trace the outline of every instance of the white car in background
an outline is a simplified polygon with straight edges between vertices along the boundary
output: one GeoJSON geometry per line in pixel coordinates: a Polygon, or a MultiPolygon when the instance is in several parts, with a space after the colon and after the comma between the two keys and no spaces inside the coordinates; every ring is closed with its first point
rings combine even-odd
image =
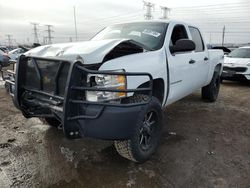
{"type": "Polygon", "coordinates": [[[20,55],[26,52],[27,51],[29,51],[27,49],[23,48],[17,48],[13,50],[8,53],[8,54],[11,59],[11,60],[15,60],[16,61],[20,55]]]}
{"type": "Polygon", "coordinates": [[[224,64],[222,76],[222,79],[229,80],[245,79],[250,80],[250,46],[245,46],[247,47],[242,47],[238,48],[233,51],[227,56],[226,56],[224,60],[224,64]]]}

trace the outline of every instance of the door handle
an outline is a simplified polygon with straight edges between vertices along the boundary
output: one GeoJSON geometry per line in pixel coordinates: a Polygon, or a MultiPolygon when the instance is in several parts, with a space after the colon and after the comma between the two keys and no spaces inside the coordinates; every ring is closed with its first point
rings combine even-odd
{"type": "Polygon", "coordinates": [[[204,61],[208,61],[209,59],[210,58],[206,57],[205,56],[204,61]]]}
{"type": "Polygon", "coordinates": [[[189,61],[189,64],[194,64],[196,61],[192,59],[189,61]]]}

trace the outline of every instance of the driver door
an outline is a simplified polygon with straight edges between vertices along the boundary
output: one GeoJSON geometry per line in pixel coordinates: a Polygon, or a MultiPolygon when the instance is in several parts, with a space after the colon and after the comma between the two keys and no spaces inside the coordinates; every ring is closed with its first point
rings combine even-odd
{"type": "Polygon", "coordinates": [[[166,46],[166,50],[168,58],[169,74],[169,93],[167,105],[168,104],[172,103],[180,99],[193,92],[195,86],[194,85],[193,81],[195,77],[195,71],[193,67],[193,65],[192,52],[181,52],[171,53],[169,48],[173,45],[180,39],[191,39],[188,35],[187,28],[185,25],[179,24],[177,24],[169,28],[171,31],[169,46],[166,46]]]}

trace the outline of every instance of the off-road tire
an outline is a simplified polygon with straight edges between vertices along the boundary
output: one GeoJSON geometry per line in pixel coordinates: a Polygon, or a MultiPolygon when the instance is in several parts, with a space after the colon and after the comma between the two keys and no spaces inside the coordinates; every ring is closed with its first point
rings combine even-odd
{"type": "MultiPolygon", "coordinates": [[[[152,98],[147,106],[140,112],[139,113],[137,118],[137,122],[134,128],[132,137],[128,140],[115,141],[114,144],[117,151],[122,157],[126,158],[135,162],[142,163],[149,159],[151,156],[156,150],[159,144],[160,140],[162,125],[162,112],[161,105],[158,99],[154,97],[152,97],[152,98]],[[142,149],[142,147],[141,138],[143,142],[143,135],[142,131],[145,127],[145,123],[144,119],[146,118],[147,114],[152,112],[151,118],[155,119],[155,123],[149,126],[152,131],[152,137],[150,141],[150,144],[148,149],[142,149]]],[[[131,102],[144,102],[150,99],[149,98],[149,97],[145,95],[136,95],[128,99],[131,102]]]]}
{"type": "Polygon", "coordinates": [[[215,102],[217,99],[219,92],[221,80],[220,81],[220,76],[219,72],[214,72],[213,77],[209,85],[206,86],[202,88],[202,99],[206,100],[210,102],[215,102]]]}
{"type": "Polygon", "coordinates": [[[61,122],[56,119],[57,118],[52,118],[48,117],[50,118],[39,118],[43,123],[49,125],[53,127],[59,127],[61,123],[61,122]]]}

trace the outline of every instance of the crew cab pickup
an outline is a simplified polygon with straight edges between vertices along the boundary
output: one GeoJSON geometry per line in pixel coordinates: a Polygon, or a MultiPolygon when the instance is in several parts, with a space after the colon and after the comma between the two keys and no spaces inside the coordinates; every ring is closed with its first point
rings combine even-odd
{"type": "Polygon", "coordinates": [[[220,85],[220,77],[223,66],[223,52],[219,50],[208,50],[198,28],[185,23],[173,21],[161,21],[136,22],[113,25],[102,30],[89,41],[41,46],[31,50],[20,56],[17,65],[13,93],[15,106],[28,118],[37,117],[42,119],[52,126],[62,126],[65,135],[69,138],[89,137],[107,140],[114,140],[115,146],[119,154],[126,158],[136,162],[144,162],[155,152],[160,140],[162,125],[162,108],[192,93],[198,89],[202,88],[202,98],[213,103],[217,99],[220,85]]]}

